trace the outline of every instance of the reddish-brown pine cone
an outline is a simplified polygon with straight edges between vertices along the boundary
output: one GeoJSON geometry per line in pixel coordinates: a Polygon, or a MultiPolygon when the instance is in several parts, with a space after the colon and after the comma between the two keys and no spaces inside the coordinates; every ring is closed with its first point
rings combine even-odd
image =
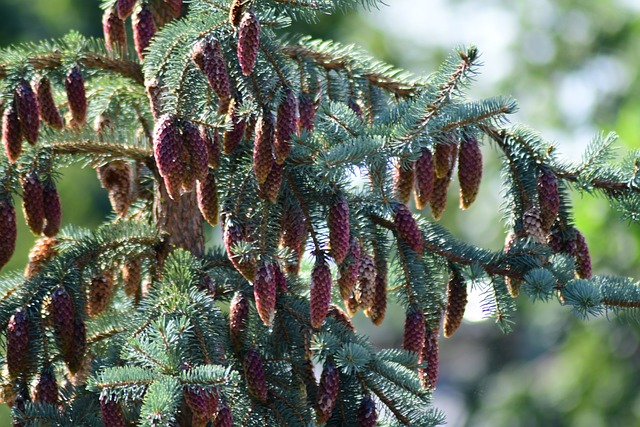
{"type": "Polygon", "coordinates": [[[19,157],[22,151],[22,132],[16,109],[14,103],[11,103],[5,110],[3,114],[2,125],[2,137],[4,148],[10,163],[15,163],[19,157]]]}
{"type": "Polygon", "coordinates": [[[140,258],[132,258],[124,263],[122,267],[122,275],[124,291],[127,296],[134,298],[139,294],[142,274],[142,262],[140,258]]]}
{"type": "Polygon", "coordinates": [[[291,139],[296,133],[297,129],[297,125],[298,107],[297,98],[292,90],[288,89],[286,92],[285,98],[278,107],[277,114],[276,132],[275,139],[275,147],[274,151],[277,164],[282,164],[288,156],[292,148],[291,139]]]}
{"type": "Polygon", "coordinates": [[[348,314],[339,307],[333,304],[331,304],[327,313],[327,317],[333,318],[345,327],[355,333],[355,327],[348,314]]]}
{"type": "Polygon", "coordinates": [[[17,111],[23,137],[32,145],[36,143],[38,139],[40,123],[38,109],[37,98],[29,82],[23,79],[18,84],[15,91],[15,104],[17,111]]]}
{"type": "Polygon", "coordinates": [[[58,254],[57,245],[59,243],[56,238],[43,237],[38,239],[32,248],[29,253],[29,260],[25,270],[25,278],[28,279],[36,275],[52,258],[58,254]]]}
{"type": "Polygon", "coordinates": [[[35,387],[34,400],[35,403],[46,403],[52,405],[58,404],[58,386],[52,367],[47,367],[42,371],[35,387]]]}
{"type": "Polygon", "coordinates": [[[288,292],[288,286],[286,277],[279,263],[275,262],[273,264],[273,272],[274,272],[277,289],[280,292],[288,292]]]}
{"type": "Polygon", "coordinates": [[[386,260],[381,261],[383,262],[377,261],[377,270],[375,279],[374,300],[372,306],[364,310],[364,314],[371,319],[374,324],[378,326],[382,323],[385,317],[387,305],[387,288],[388,282],[386,260]]]}
{"type": "Polygon", "coordinates": [[[400,239],[411,249],[418,254],[421,255],[423,251],[424,244],[421,232],[416,221],[408,207],[404,204],[396,204],[393,206],[394,214],[394,222],[400,239]]]}
{"type": "Polygon", "coordinates": [[[447,301],[445,309],[444,330],[444,337],[451,337],[461,324],[467,302],[467,287],[462,276],[459,272],[455,271],[454,270],[447,285],[447,301]]]}
{"type": "Polygon", "coordinates": [[[124,20],[131,15],[132,12],[137,0],[117,0],[116,4],[116,8],[118,16],[121,20],[124,20]]]}
{"type": "Polygon", "coordinates": [[[304,252],[305,244],[307,236],[307,226],[304,214],[299,204],[294,202],[287,205],[282,216],[281,231],[282,229],[281,240],[282,246],[289,249],[298,257],[294,263],[285,263],[285,269],[291,274],[297,275],[299,268],[301,258],[304,252]]]}
{"type": "Polygon", "coordinates": [[[15,249],[17,234],[16,213],[14,208],[9,199],[0,199],[0,270],[9,261],[13,254],[15,249]]]}
{"type": "Polygon", "coordinates": [[[229,14],[229,21],[232,26],[237,27],[239,26],[242,18],[244,14],[244,9],[245,9],[244,5],[247,0],[233,0],[233,1],[230,7],[229,14]]]}
{"type": "Polygon", "coordinates": [[[238,351],[242,348],[243,334],[246,327],[246,324],[250,309],[248,300],[240,290],[234,296],[230,304],[230,338],[235,350],[238,351]]]}
{"type": "Polygon", "coordinates": [[[97,172],[100,183],[108,192],[110,202],[113,209],[116,214],[121,217],[125,215],[133,201],[134,197],[134,180],[133,171],[130,165],[126,161],[116,160],[98,168],[97,172]]]}
{"type": "Polygon", "coordinates": [[[245,133],[246,127],[246,120],[238,112],[240,105],[233,97],[230,104],[226,120],[226,129],[223,134],[223,152],[227,155],[231,155],[241,141],[245,133]]]}
{"type": "Polygon", "coordinates": [[[263,184],[259,184],[259,196],[263,199],[265,199],[275,204],[279,196],[282,179],[284,164],[279,164],[274,162],[265,182],[263,184]]]}
{"type": "Polygon", "coordinates": [[[209,84],[216,95],[221,100],[228,101],[230,97],[231,87],[225,59],[218,40],[209,41],[202,39],[194,47],[192,53],[192,59],[196,65],[206,77],[209,84]]]}
{"type": "Polygon", "coordinates": [[[248,11],[244,13],[239,26],[238,33],[238,43],[237,54],[242,71],[245,76],[247,76],[251,74],[254,68],[260,44],[260,24],[256,17],[252,11],[248,11]]]}
{"type": "Polygon", "coordinates": [[[153,139],[154,155],[159,172],[162,176],[166,176],[170,174],[183,174],[184,168],[180,161],[181,154],[183,150],[183,141],[175,117],[167,114],[162,117],[156,122],[153,139]]]}
{"type": "Polygon", "coordinates": [[[21,177],[21,182],[23,201],[23,209],[27,225],[33,234],[37,235],[41,234],[44,224],[44,212],[45,210],[43,196],[43,187],[38,175],[32,170],[28,175],[21,177]]]}
{"type": "Polygon", "coordinates": [[[435,177],[433,157],[431,151],[423,147],[421,155],[414,165],[414,197],[417,209],[421,210],[426,207],[430,200],[433,192],[435,177]]]}
{"type": "Polygon", "coordinates": [[[59,194],[52,180],[50,180],[43,185],[43,199],[45,223],[43,229],[43,234],[48,237],[54,237],[57,235],[61,225],[62,217],[62,209],[59,194]]]}
{"type": "Polygon", "coordinates": [[[302,92],[299,97],[298,103],[299,115],[298,124],[298,128],[299,132],[305,131],[310,132],[313,130],[315,122],[316,107],[308,93],[302,92]]]}
{"type": "Polygon", "coordinates": [[[205,144],[207,150],[208,162],[208,166],[214,169],[218,168],[220,162],[221,146],[220,134],[216,131],[209,131],[205,125],[201,125],[199,128],[200,135],[205,144]]]}
{"type": "Polygon", "coordinates": [[[207,423],[217,412],[219,396],[217,390],[208,390],[198,386],[185,386],[183,389],[183,395],[186,403],[191,410],[193,417],[193,422],[192,426],[204,427],[207,423]]]}
{"type": "Polygon", "coordinates": [[[76,65],[68,71],[65,81],[65,87],[67,95],[69,109],[72,119],[71,125],[74,127],[80,127],[85,124],[87,109],[87,102],[84,78],[79,66],[76,65]]]}
{"type": "Polygon", "coordinates": [[[126,427],[127,425],[122,408],[120,404],[114,400],[107,398],[101,398],[100,401],[101,416],[104,427],[126,427]]]}
{"type": "Polygon", "coordinates": [[[275,125],[274,117],[272,113],[265,111],[262,117],[260,117],[257,123],[254,141],[253,160],[253,169],[259,184],[263,184],[266,180],[275,162],[272,153],[274,141],[275,125]]]}
{"type": "Polygon", "coordinates": [[[434,182],[434,186],[431,198],[429,202],[434,219],[439,220],[441,217],[446,207],[447,201],[447,193],[452,177],[453,169],[450,169],[448,174],[442,178],[436,178],[434,182]]]}
{"type": "Polygon", "coordinates": [[[42,76],[36,81],[35,86],[36,93],[39,112],[39,115],[43,122],[53,128],[58,130],[62,129],[64,125],[62,117],[58,108],[55,103],[53,96],[51,84],[49,80],[46,76],[42,76]]]}
{"type": "Polygon", "coordinates": [[[75,332],[75,311],[71,297],[64,287],[58,287],[53,292],[51,298],[51,303],[50,307],[55,335],[56,335],[60,349],[64,359],[68,363],[69,357],[73,352],[75,332]]]}
{"type": "Polygon", "coordinates": [[[28,357],[29,353],[30,335],[30,327],[28,315],[25,309],[20,308],[10,317],[7,329],[6,357],[8,369],[10,377],[14,378],[27,370],[28,357]]]}
{"type": "Polygon", "coordinates": [[[355,289],[353,293],[346,298],[343,298],[344,303],[345,305],[346,313],[351,317],[353,317],[357,312],[360,306],[359,305],[357,300],[355,296],[355,289]]]}
{"type": "Polygon", "coordinates": [[[358,274],[360,262],[360,246],[356,236],[351,236],[348,253],[344,261],[338,266],[339,276],[337,280],[339,288],[340,294],[343,300],[347,300],[352,293],[355,285],[358,279],[358,274]]]}
{"type": "Polygon", "coordinates": [[[460,205],[462,209],[466,209],[475,201],[479,188],[482,176],[483,165],[482,162],[482,154],[477,140],[474,136],[466,135],[461,139],[458,158],[458,176],[460,187],[460,205]]]}
{"type": "Polygon", "coordinates": [[[245,128],[244,139],[248,140],[249,141],[253,139],[254,139],[255,134],[256,130],[256,126],[258,119],[259,118],[255,115],[251,115],[246,118],[246,124],[245,128]]]}
{"type": "Polygon", "coordinates": [[[425,326],[425,318],[423,312],[419,309],[413,309],[409,311],[408,310],[405,321],[402,348],[420,355],[425,341],[425,335],[426,331],[425,326]]]}
{"type": "Polygon", "coordinates": [[[576,258],[577,270],[576,270],[578,277],[583,279],[587,279],[592,277],[592,266],[590,254],[588,246],[586,240],[584,236],[580,231],[576,230],[576,258]]]}
{"type": "Polygon", "coordinates": [[[194,175],[197,180],[202,180],[206,179],[208,172],[208,152],[206,143],[203,139],[197,126],[189,121],[184,120],[183,123],[183,143],[188,153],[190,167],[194,175]]]}
{"type": "Polygon", "coordinates": [[[233,421],[231,409],[226,405],[219,405],[219,409],[214,420],[213,427],[233,427],[233,421]]]}
{"type": "Polygon", "coordinates": [[[262,260],[258,264],[253,284],[254,288],[254,296],[257,310],[260,317],[265,325],[271,326],[273,321],[275,311],[277,283],[272,261],[262,260]]]}
{"type": "Polygon", "coordinates": [[[113,295],[114,282],[113,271],[106,270],[95,276],[92,277],[89,289],[88,290],[87,313],[92,317],[102,314],[108,307],[113,295]]]}
{"type": "Polygon", "coordinates": [[[157,124],[159,118],[162,111],[161,96],[166,90],[161,87],[156,77],[152,80],[145,83],[147,95],[149,99],[150,103],[150,109],[152,113],[153,117],[157,124]]]}
{"type": "Polygon", "coordinates": [[[317,394],[316,406],[317,422],[319,424],[323,424],[327,422],[331,416],[334,406],[337,401],[340,385],[339,376],[339,372],[332,362],[327,361],[324,366],[320,379],[317,394]]]}
{"type": "Polygon", "coordinates": [[[319,328],[324,321],[328,311],[331,299],[332,278],[329,266],[324,258],[325,257],[321,254],[316,257],[315,263],[311,275],[310,302],[310,307],[311,323],[314,328],[319,328]]]}
{"type": "Polygon", "coordinates": [[[125,48],[127,44],[126,35],[125,22],[119,17],[116,8],[110,8],[105,10],[103,15],[102,22],[103,32],[106,46],[108,51],[112,51],[125,48]]]}
{"type": "Polygon", "coordinates": [[[358,409],[357,422],[358,427],[375,427],[377,423],[377,416],[376,407],[375,403],[371,397],[367,395],[362,400],[358,409]]]}
{"type": "Polygon", "coordinates": [[[565,253],[573,257],[577,257],[576,231],[573,227],[569,229],[557,227],[549,235],[547,239],[547,243],[552,249],[554,253],[565,253]]]}
{"type": "Polygon", "coordinates": [[[179,18],[181,14],[182,10],[183,2],[182,0],[164,0],[164,2],[173,18],[179,18]]]}
{"type": "Polygon", "coordinates": [[[349,204],[343,196],[337,196],[329,209],[328,218],[329,237],[330,247],[330,253],[337,265],[341,264],[344,260],[349,250],[350,242],[349,204]]]}
{"type": "Polygon", "coordinates": [[[556,175],[549,169],[544,169],[539,173],[537,182],[539,203],[543,229],[549,231],[559,212],[560,200],[558,182],[556,175]]]}
{"type": "Polygon", "coordinates": [[[414,180],[414,167],[413,163],[405,165],[401,162],[396,162],[394,167],[393,184],[393,194],[395,198],[405,204],[409,202],[413,188],[414,180]]]}
{"type": "Polygon", "coordinates": [[[537,206],[530,206],[524,213],[522,219],[523,232],[528,236],[532,237],[536,243],[540,244],[544,244],[546,242],[548,233],[545,230],[542,223],[541,212],[537,206]]]}
{"type": "Polygon", "coordinates": [[[250,349],[244,357],[244,372],[248,390],[251,395],[257,400],[262,403],[266,403],[268,394],[267,386],[263,364],[262,358],[259,352],[255,349],[250,349]]]}
{"type": "Polygon", "coordinates": [[[437,143],[435,147],[434,160],[434,169],[436,178],[442,178],[448,175],[449,171],[454,168],[457,155],[457,144],[452,140],[448,140],[447,142],[437,143]]]}
{"type": "Polygon", "coordinates": [[[86,348],[86,326],[83,320],[79,318],[74,319],[73,340],[74,344],[73,346],[68,354],[63,354],[65,362],[70,372],[74,374],[82,368],[84,360],[84,356],[86,348]]]}
{"type": "Polygon", "coordinates": [[[361,254],[358,275],[358,280],[354,290],[354,294],[359,307],[365,309],[369,308],[374,304],[375,298],[375,286],[376,268],[374,260],[369,254],[361,254]]]}
{"type": "MultiPolygon", "coordinates": [[[[522,282],[521,280],[506,276],[505,281],[509,292],[512,297],[515,298],[519,295],[522,282]]],[[[503,251],[507,255],[509,253],[514,245],[516,240],[516,236],[514,232],[509,232],[506,237],[504,246],[503,251]]],[[[507,269],[511,269],[511,265],[507,265],[507,269]]]]}
{"type": "Polygon", "coordinates": [[[255,273],[255,263],[251,260],[243,259],[240,255],[236,255],[232,248],[235,246],[245,240],[244,231],[243,227],[238,223],[231,220],[227,220],[223,233],[223,240],[228,257],[238,271],[249,281],[253,281],[255,273]]]}
{"type": "Polygon", "coordinates": [[[219,209],[216,178],[213,171],[209,171],[208,175],[204,181],[198,181],[196,186],[197,200],[199,209],[205,220],[212,226],[217,225],[218,221],[219,209]]]}
{"type": "Polygon", "coordinates": [[[138,55],[140,60],[144,60],[145,51],[156,32],[156,27],[152,13],[147,4],[143,4],[134,14],[132,18],[132,22],[134,42],[135,49],[138,55]]]}
{"type": "Polygon", "coordinates": [[[420,368],[418,372],[423,388],[433,390],[436,388],[438,378],[439,362],[439,345],[438,338],[440,326],[440,322],[432,329],[429,328],[426,333],[424,344],[420,357],[420,363],[427,362],[427,368],[420,368]]]}

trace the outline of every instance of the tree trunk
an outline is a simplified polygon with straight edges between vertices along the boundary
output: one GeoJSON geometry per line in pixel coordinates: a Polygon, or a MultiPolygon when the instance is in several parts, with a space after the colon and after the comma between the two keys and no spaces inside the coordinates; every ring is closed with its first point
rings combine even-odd
{"type": "Polygon", "coordinates": [[[183,194],[176,200],[171,200],[163,183],[156,182],[155,189],[154,214],[154,219],[159,230],[168,234],[170,245],[191,251],[196,256],[200,256],[204,255],[204,239],[202,223],[202,217],[198,208],[196,195],[195,191],[183,194]]]}

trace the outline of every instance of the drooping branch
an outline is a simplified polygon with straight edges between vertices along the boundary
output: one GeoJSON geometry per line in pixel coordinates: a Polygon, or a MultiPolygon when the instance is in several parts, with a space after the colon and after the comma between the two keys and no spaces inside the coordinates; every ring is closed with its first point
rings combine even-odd
{"type": "Polygon", "coordinates": [[[87,141],[69,142],[54,142],[50,144],[54,154],[67,155],[90,154],[104,156],[128,158],[137,161],[145,162],[149,160],[153,157],[152,151],[144,147],[140,147],[123,144],[96,142],[97,141],[85,140],[87,141]]]}

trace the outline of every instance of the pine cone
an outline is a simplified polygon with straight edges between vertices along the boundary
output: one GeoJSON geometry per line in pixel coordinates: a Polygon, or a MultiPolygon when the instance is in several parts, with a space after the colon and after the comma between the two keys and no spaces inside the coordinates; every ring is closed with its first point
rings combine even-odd
{"type": "Polygon", "coordinates": [[[42,269],[51,259],[58,254],[57,245],[59,243],[57,239],[48,237],[42,237],[37,240],[29,253],[29,261],[24,273],[26,279],[31,278],[40,272],[42,269]]]}
{"type": "Polygon", "coordinates": [[[377,423],[377,416],[376,407],[375,403],[371,397],[367,395],[362,400],[358,409],[357,422],[358,427],[375,427],[377,423]]]}
{"type": "Polygon", "coordinates": [[[339,276],[337,280],[339,288],[340,294],[343,300],[347,300],[352,293],[355,285],[358,279],[358,275],[360,263],[360,244],[355,236],[351,236],[347,255],[344,261],[338,266],[339,276]]]}
{"type": "Polygon", "coordinates": [[[545,231],[549,231],[559,213],[560,201],[558,182],[556,175],[549,169],[544,169],[539,173],[537,185],[540,210],[540,214],[542,222],[542,226],[545,231]]]}
{"type": "Polygon", "coordinates": [[[421,232],[416,221],[408,207],[403,204],[396,204],[393,206],[394,214],[394,222],[400,239],[412,250],[418,255],[422,255],[424,244],[421,232]]]}
{"type": "Polygon", "coordinates": [[[38,140],[40,124],[38,110],[37,97],[28,81],[23,79],[19,82],[15,92],[15,104],[17,111],[21,129],[22,135],[30,144],[34,145],[38,140]]]}
{"type": "Polygon", "coordinates": [[[240,256],[235,254],[232,249],[237,244],[244,240],[244,231],[240,224],[233,221],[228,220],[224,228],[223,239],[228,256],[236,269],[249,281],[253,281],[255,273],[255,265],[253,261],[244,259],[240,256]]]}
{"type": "Polygon", "coordinates": [[[439,220],[443,213],[446,208],[447,200],[447,193],[452,177],[453,169],[450,169],[448,174],[442,178],[435,178],[433,190],[430,201],[430,205],[432,213],[434,219],[439,220]]]}
{"type": "Polygon", "coordinates": [[[126,261],[122,267],[122,276],[124,287],[124,291],[126,295],[133,298],[137,298],[139,297],[142,272],[142,264],[141,259],[138,257],[126,261]]]}
{"type": "Polygon", "coordinates": [[[30,324],[27,311],[20,307],[10,318],[7,329],[6,357],[9,374],[11,378],[15,378],[22,373],[26,372],[28,365],[28,358],[30,347],[30,324]]]}
{"type": "Polygon", "coordinates": [[[101,184],[108,192],[110,202],[114,211],[119,217],[123,217],[127,212],[134,199],[134,182],[133,171],[131,167],[126,161],[116,160],[98,168],[98,177],[101,184]]]}
{"type": "Polygon", "coordinates": [[[349,250],[350,244],[349,206],[346,200],[343,196],[337,196],[334,202],[329,209],[328,217],[328,221],[330,248],[330,253],[337,265],[341,264],[344,260],[349,250]]]}
{"type": "Polygon", "coordinates": [[[540,210],[535,206],[531,206],[524,212],[522,220],[523,224],[523,232],[527,235],[533,238],[535,242],[539,244],[543,244],[546,242],[548,233],[544,230],[542,222],[540,210]]]}
{"type": "Polygon", "coordinates": [[[244,372],[248,390],[249,392],[255,399],[264,404],[267,400],[268,392],[265,375],[262,358],[259,352],[255,349],[251,349],[246,353],[244,360],[244,372]]]}
{"type": "Polygon", "coordinates": [[[375,280],[374,297],[372,306],[364,310],[364,314],[371,319],[375,326],[379,326],[383,321],[385,317],[387,305],[387,271],[386,260],[382,265],[379,260],[377,263],[377,270],[375,280]]]}
{"type": "Polygon", "coordinates": [[[254,141],[253,162],[253,169],[259,184],[264,184],[274,163],[272,152],[274,141],[275,124],[273,114],[265,111],[262,117],[259,118],[256,128],[256,132],[254,141]]]}
{"type": "Polygon", "coordinates": [[[286,277],[280,266],[280,264],[274,261],[273,266],[273,270],[275,278],[277,289],[280,292],[288,292],[288,286],[286,277]]]}
{"type": "Polygon", "coordinates": [[[482,176],[482,154],[476,138],[470,135],[466,135],[461,140],[458,161],[458,177],[460,185],[460,205],[462,209],[466,209],[475,201],[479,188],[482,176]]]}
{"type": "Polygon", "coordinates": [[[319,328],[323,323],[328,311],[331,299],[332,279],[330,269],[323,255],[319,254],[316,259],[311,275],[310,304],[311,323],[313,328],[319,328]]]}
{"type": "Polygon", "coordinates": [[[188,153],[189,159],[188,163],[196,180],[205,180],[208,174],[208,152],[206,143],[203,139],[197,126],[190,122],[185,120],[182,124],[183,136],[183,145],[188,153]]]}
{"type": "Polygon", "coordinates": [[[71,297],[64,287],[57,287],[52,294],[50,310],[51,310],[52,320],[55,334],[63,357],[68,366],[70,361],[72,361],[74,352],[74,347],[77,343],[74,343],[75,333],[75,311],[71,297]]]}
{"type": "Polygon", "coordinates": [[[260,44],[260,25],[256,17],[252,11],[246,11],[242,17],[238,31],[238,42],[237,55],[244,75],[247,76],[251,74],[254,68],[260,44]]]}
{"type": "Polygon", "coordinates": [[[218,393],[216,390],[207,390],[197,386],[185,386],[183,389],[183,395],[187,404],[192,412],[193,419],[192,426],[195,427],[205,427],[209,419],[210,419],[216,414],[219,400],[218,393]]]}
{"type": "Polygon", "coordinates": [[[445,142],[435,144],[434,164],[435,178],[440,179],[446,177],[451,172],[455,165],[455,160],[457,156],[457,145],[451,137],[445,142]]]}
{"type": "Polygon", "coordinates": [[[31,171],[29,174],[21,178],[21,183],[23,199],[23,207],[25,218],[27,225],[33,234],[37,235],[41,234],[44,224],[44,212],[45,210],[43,198],[43,188],[39,178],[35,171],[31,171]]]}
{"type": "Polygon", "coordinates": [[[246,119],[237,113],[241,105],[234,99],[232,99],[230,104],[226,121],[226,129],[223,135],[223,152],[227,155],[231,155],[243,138],[246,128],[246,119]]]}
{"type": "Polygon", "coordinates": [[[201,40],[194,48],[192,55],[193,60],[203,73],[207,79],[209,84],[216,95],[221,101],[228,102],[230,98],[231,87],[225,59],[218,40],[209,41],[205,40],[201,40]]]}
{"type": "Polygon", "coordinates": [[[108,307],[113,295],[114,279],[113,272],[106,270],[91,278],[91,283],[88,291],[87,312],[90,317],[94,317],[103,313],[108,307]]]}
{"type": "Polygon", "coordinates": [[[101,416],[104,427],[126,427],[127,425],[121,405],[117,401],[102,397],[100,401],[101,416]]]}
{"type": "Polygon", "coordinates": [[[580,231],[576,230],[576,258],[577,270],[576,270],[578,277],[583,279],[587,279],[592,277],[592,266],[590,254],[588,246],[586,240],[584,236],[580,231]]]}
{"type": "Polygon", "coordinates": [[[431,151],[423,147],[421,157],[414,163],[414,197],[417,209],[421,210],[426,207],[430,200],[434,189],[435,175],[433,159],[431,151]]]}
{"type": "Polygon", "coordinates": [[[207,150],[208,162],[208,166],[214,169],[217,169],[220,163],[221,146],[220,135],[217,131],[209,131],[205,125],[201,125],[199,129],[201,137],[205,144],[207,150]],[[213,133],[213,137],[211,136],[213,133]]]}
{"type": "Polygon", "coordinates": [[[49,180],[43,187],[43,202],[45,223],[43,229],[43,234],[48,237],[54,237],[57,235],[61,225],[62,215],[62,208],[58,192],[52,180],[49,180]]]}
{"type": "Polygon", "coordinates": [[[444,331],[444,337],[450,337],[458,329],[461,324],[467,302],[467,288],[462,276],[459,272],[454,271],[447,285],[447,301],[445,310],[444,331]]]}
{"type": "Polygon", "coordinates": [[[135,49],[141,61],[144,59],[145,51],[156,32],[156,26],[150,9],[147,4],[142,4],[140,8],[134,14],[132,18],[132,22],[134,42],[135,49]]]}
{"type": "Polygon", "coordinates": [[[118,15],[116,8],[109,8],[104,11],[102,20],[103,32],[106,46],[108,51],[112,51],[120,49],[126,48],[127,42],[125,23],[118,15]]]}
{"type": "Polygon", "coordinates": [[[414,167],[413,162],[404,166],[402,162],[398,161],[394,167],[393,186],[393,194],[395,198],[405,204],[409,202],[413,188],[414,174],[414,167]]]}
{"type": "Polygon", "coordinates": [[[327,313],[327,317],[331,317],[335,319],[338,323],[342,324],[345,328],[355,333],[355,327],[348,314],[339,307],[333,304],[331,304],[327,313]]]}
{"type": "Polygon", "coordinates": [[[337,400],[340,387],[339,372],[333,364],[329,361],[327,361],[324,366],[320,379],[319,387],[318,387],[316,404],[317,424],[323,424],[327,422],[331,416],[334,407],[337,400]]]}
{"type": "Polygon", "coordinates": [[[421,363],[427,362],[427,368],[423,368],[419,369],[419,374],[423,388],[433,390],[436,388],[438,378],[439,362],[439,348],[438,337],[440,326],[439,321],[435,328],[427,330],[420,358],[421,363]]]}
{"type": "Polygon", "coordinates": [[[276,302],[276,294],[277,284],[272,262],[270,261],[261,260],[258,265],[255,276],[254,284],[254,296],[257,310],[260,317],[265,325],[271,326],[273,321],[276,302]]]}
{"type": "Polygon", "coordinates": [[[294,93],[291,89],[287,88],[285,98],[278,107],[274,150],[276,162],[281,165],[288,156],[292,148],[291,139],[296,133],[297,127],[298,106],[297,99],[294,93]]]}
{"type": "Polygon", "coordinates": [[[557,227],[550,234],[547,239],[548,244],[552,249],[554,253],[564,253],[573,257],[577,257],[576,229],[572,227],[569,229],[557,227]]]}
{"type": "Polygon", "coordinates": [[[364,309],[371,308],[375,301],[375,286],[376,268],[374,260],[369,254],[361,254],[358,275],[358,280],[355,287],[354,294],[358,305],[364,309]]]}
{"type": "Polygon", "coordinates": [[[196,187],[198,207],[205,220],[212,226],[216,226],[218,222],[219,208],[218,202],[217,185],[214,172],[210,170],[205,181],[198,181],[196,187]]]}
{"type": "Polygon", "coordinates": [[[69,371],[73,374],[77,373],[82,368],[84,360],[84,356],[86,348],[86,326],[83,320],[79,318],[74,319],[73,336],[73,340],[74,344],[71,349],[68,355],[63,355],[69,371]]]}
{"type": "Polygon", "coordinates": [[[84,125],[86,120],[87,106],[87,102],[84,79],[80,67],[76,65],[68,72],[65,81],[65,85],[68,101],[69,110],[71,114],[73,127],[80,127],[84,125]]]}
{"type": "Polygon", "coordinates": [[[349,316],[352,317],[356,314],[360,306],[355,296],[355,289],[353,293],[346,298],[343,298],[343,299],[345,306],[346,311],[349,316]]]}
{"type": "Polygon", "coordinates": [[[272,203],[276,203],[279,195],[282,180],[282,176],[284,164],[279,164],[274,162],[265,182],[263,184],[259,184],[259,196],[263,199],[268,200],[272,203]]]}
{"type": "Polygon", "coordinates": [[[49,80],[46,76],[42,76],[37,81],[35,85],[39,115],[43,122],[55,129],[60,130],[62,129],[64,125],[62,117],[58,108],[54,101],[51,84],[49,80]]]}
{"type": "Polygon", "coordinates": [[[15,107],[15,103],[10,103],[10,104],[3,113],[3,120],[2,124],[3,128],[2,134],[3,144],[5,148],[5,151],[9,160],[12,164],[16,162],[22,151],[22,132],[17,111],[15,107]]]}
{"type": "Polygon", "coordinates": [[[34,403],[46,403],[52,405],[56,405],[58,401],[58,387],[53,369],[50,367],[46,367],[41,373],[35,388],[34,403]]]}
{"type": "Polygon", "coordinates": [[[308,93],[301,92],[299,98],[298,102],[299,108],[299,115],[298,126],[299,132],[305,131],[310,132],[313,130],[315,122],[316,107],[310,97],[308,93]]]}
{"type": "Polygon", "coordinates": [[[297,274],[300,266],[300,261],[304,252],[307,235],[307,226],[304,214],[299,204],[291,201],[286,207],[282,216],[281,231],[282,229],[281,240],[282,246],[289,249],[297,255],[297,261],[292,264],[287,263],[284,268],[291,274],[297,274]]]}
{"type": "Polygon", "coordinates": [[[233,427],[232,413],[229,407],[226,405],[223,406],[219,405],[219,409],[217,414],[214,420],[213,427],[233,427]]]}
{"type": "Polygon", "coordinates": [[[163,176],[175,173],[178,174],[183,174],[183,167],[179,162],[183,146],[183,141],[177,123],[177,119],[170,115],[164,115],[156,123],[153,140],[154,150],[154,154],[159,172],[163,176]]]}
{"type": "Polygon", "coordinates": [[[248,300],[240,290],[234,296],[230,304],[229,325],[230,323],[230,336],[231,342],[237,352],[239,352],[242,347],[244,330],[245,330],[250,308],[248,300]]]}
{"type": "Polygon", "coordinates": [[[0,199],[0,269],[6,265],[11,258],[14,252],[17,238],[17,234],[16,213],[10,199],[0,199]]]}
{"type": "Polygon", "coordinates": [[[117,0],[116,7],[117,13],[120,19],[124,21],[128,17],[130,16],[132,12],[136,2],[136,0],[117,0]]]}
{"type": "Polygon", "coordinates": [[[425,320],[423,312],[419,309],[414,309],[407,312],[404,329],[402,348],[420,355],[425,342],[425,335],[426,331],[425,326],[425,320]]]}
{"type": "Polygon", "coordinates": [[[244,14],[244,8],[245,10],[244,4],[246,0],[233,0],[233,1],[230,7],[229,14],[229,21],[233,27],[237,27],[239,26],[242,18],[244,14]]]}

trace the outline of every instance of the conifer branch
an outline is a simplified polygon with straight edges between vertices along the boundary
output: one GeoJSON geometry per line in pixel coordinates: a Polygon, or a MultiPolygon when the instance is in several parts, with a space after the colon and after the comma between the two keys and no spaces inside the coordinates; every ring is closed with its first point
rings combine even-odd
{"type": "Polygon", "coordinates": [[[126,158],[142,162],[146,162],[152,159],[153,155],[152,151],[146,148],[124,144],[107,143],[87,140],[86,141],[68,142],[52,142],[51,147],[54,154],[65,155],[90,154],[101,156],[126,158]]]}

